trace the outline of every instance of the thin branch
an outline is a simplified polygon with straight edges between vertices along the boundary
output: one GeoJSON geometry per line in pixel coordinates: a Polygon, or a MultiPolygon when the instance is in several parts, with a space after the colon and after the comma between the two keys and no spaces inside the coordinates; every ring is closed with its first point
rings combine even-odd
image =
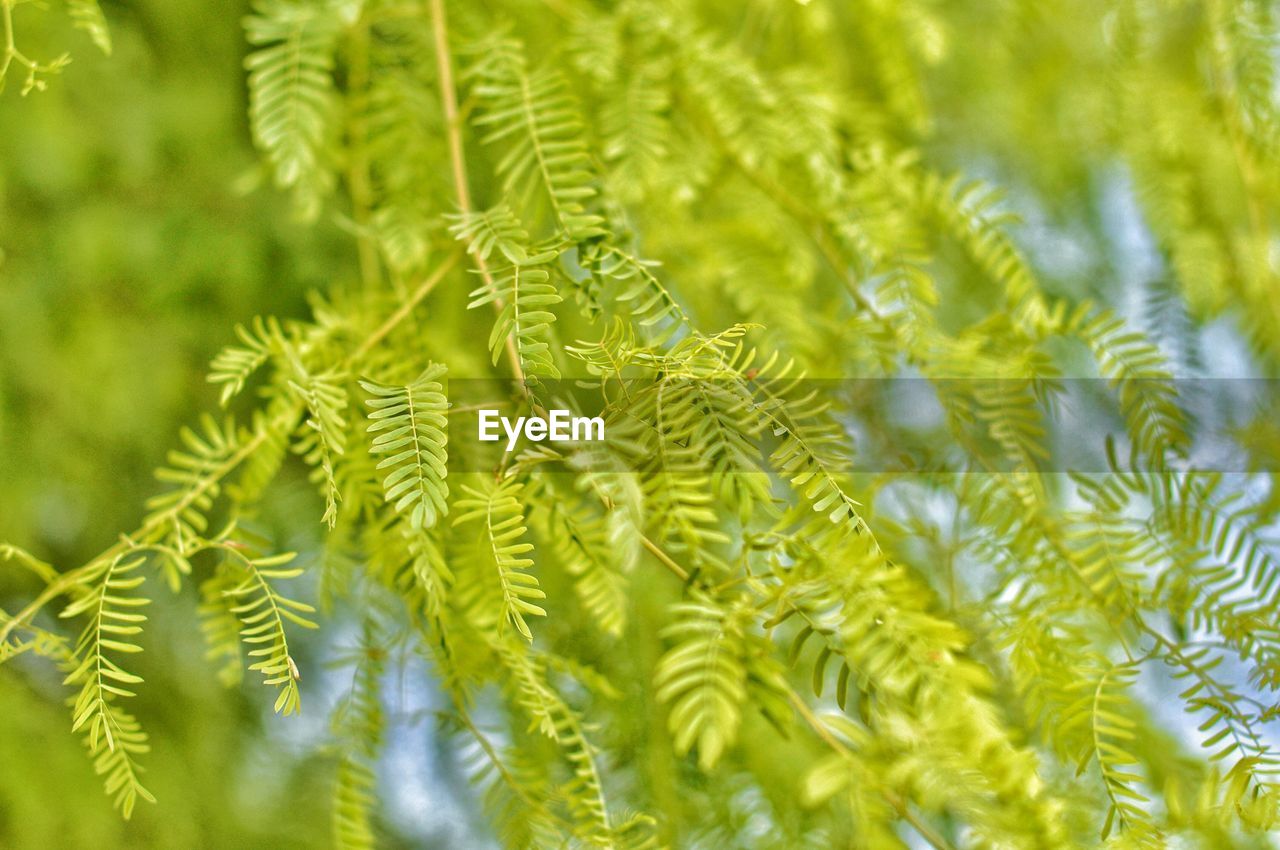
{"type": "MultiPolygon", "coordinates": [[[[473,210],[469,191],[461,131],[461,120],[459,115],[448,40],[447,24],[443,0],[431,0],[431,16],[436,52],[438,73],[454,187],[460,211],[466,216],[473,210]]],[[[512,331],[505,339],[506,354],[517,383],[527,393],[524,373],[512,331]]],[[[484,258],[473,250],[472,255],[488,289],[496,294],[496,284],[484,258]]],[[[491,302],[496,313],[501,313],[505,305],[502,298],[496,296],[491,302]]]]}
{"type": "Polygon", "coordinates": [[[348,123],[349,161],[346,178],[352,206],[352,216],[356,226],[356,238],[362,286],[367,291],[377,288],[382,278],[377,248],[370,234],[373,197],[370,181],[367,142],[368,130],[365,115],[369,100],[369,35],[367,25],[360,21],[353,27],[348,43],[348,69],[347,94],[353,103],[348,123]]]}
{"type": "Polygon", "coordinates": [[[459,252],[455,250],[449,254],[441,264],[423,282],[387,320],[355,349],[347,359],[348,364],[359,359],[376,345],[407,317],[418,304],[426,297],[454,266],[459,258],[459,252]]]}

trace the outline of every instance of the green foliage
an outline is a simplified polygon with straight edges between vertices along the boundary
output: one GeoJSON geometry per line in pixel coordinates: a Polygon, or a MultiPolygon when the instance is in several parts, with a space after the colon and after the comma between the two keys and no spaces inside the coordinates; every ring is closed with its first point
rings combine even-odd
{"type": "Polygon", "coordinates": [[[511,477],[498,482],[488,481],[481,488],[461,487],[466,496],[458,500],[454,526],[478,520],[483,538],[483,548],[487,548],[492,568],[495,572],[500,596],[499,623],[511,623],[529,642],[534,638],[524,616],[546,616],[547,611],[530,601],[543,599],[547,596],[540,588],[536,576],[525,571],[535,563],[531,558],[522,557],[533,550],[533,545],[522,540],[527,532],[519,499],[523,484],[511,477]]]}
{"type": "Polygon", "coordinates": [[[390,469],[383,483],[387,502],[394,502],[397,513],[409,512],[410,525],[415,529],[429,529],[447,511],[446,454],[446,411],[448,406],[437,379],[443,375],[444,368],[432,365],[412,383],[402,387],[386,387],[370,382],[361,382],[361,386],[372,396],[366,403],[371,409],[369,431],[373,436],[370,452],[377,455],[390,455],[379,462],[377,469],[390,469]]]}
{"type": "Polygon", "coordinates": [[[296,557],[291,553],[255,558],[245,557],[234,544],[225,549],[245,574],[242,580],[223,592],[233,604],[230,610],[241,622],[240,637],[246,648],[246,654],[252,662],[247,669],[262,674],[264,684],[279,690],[273,710],[285,716],[300,711],[301,700],[298,685],[301,675],[290,653],[285,622],[305,628],[317,628],[317,624],[303,616],[316,611],[312,606],[280,595],[271,582],[295,578],[303,572],[300,568],[279,569],[296,557]]]}
{"type": "Polygon", "coordinates": [[[67,12],[72,20],[74,26],[86,32],[97,47],[106,55],[110,55],[112,51],[111,38],[107,23],[97,0],[67,0],[67,12]]]}
{"type": "Polygon", "coordinates": [[[305,422],[305,430],[294,448],[313,469],[312,479],[320,484],[325,499],[326,507],[322,520],[332,529],[337,523],[338,505],[342,498],[335,469],[336,459],[344,454],[346,442],[346,423],[343,413],[348,401],[345,389],[340,382],[340,376],[329,374],[312,375],[299,363],[295,366],[302,381],[289,383],[292,390],[306,406],[309,415],[305,422]]]}
{"type": "Polygon", "coordinates": [[[552,284],[548,264],[556,259],[558,253],[553,250],[530,252],[525,248],[530,238],[508,206],[500,205],[495,209],[463,217],[452,229],[458,238],[468,243],[470,250],[481,264],[485,282],[470,293],[469,310],[491,304],[498,313],[489,337],[489,348],[495,366],[507,345],[513,345],[522,374],[531,377],[544,376],[558,379],[559,373],[550,355],[549,332],[556,315],[548,309],[560,302],[561,298],[552,284]],[[491,272],[484,266],[495,246],[507,262],[491,272]]]}
{"type": "Polygon", "coordinates": [[[346,850],[358,850],[378,846],[374,825],[377,784],[375,769],[382,744],[384,721],[380,698],[380,680],[385,668],[383,649],[375,644],[376,635],[367,627],[363,644],[355,654],[352,686],[348,697],[334,718],[335,735],[340,745],[338,766],[334,780],[333,805],[333,830],[334,846],[346,850]]]}
{"type": "Polygon", "coordinates": [[[513,198],[527,201],[516,209],[527,207],[536,193],[550,209],[551,219],[567,240],[580,241],[602,234],[600,217],[586,212],[584,204],[596,194],[581,122],[564,76],[556,68],[530,72],[519,40],[497,37],[477,42],[469,51],[477,58],[465,73],[483,112],[474,120],[485,144],[505,143],[505,153],[495,168],[503,180],[503,191],[513,198]]]}
{"type": "Polygon", "coordinates": [[[725,611],[711,600],[697,600],[677,606],[676,619],[663,634],[679,641],[662,659],[655,674],[656,699],[673,704],[669,722],[676,750],[685,754],[697,743],[699,767],[710,771],[737,738],[744,704],[765,704],[787,688],[781,680],[781,667],[771,659],[762,640],[745,631],[753,613],[747,608],[725,611]]]}
{"type": "MultiPolygon", "coordinates": [[[[243,732],[254,767],[300,785],[266,820],[288,833],[323,798],[336,847],[428,842],[395,812],[384,777],[411,736],[429,735],[458,797],[484,812],[493,832],[461,826],[445,840],[523,848],[592,847],[1268,847],[1279,824],[1280,561],[1273,540],[1279,506],[1265,404],[1222,432],[1182,381],[1188,369],[1222,369],[1221,329],[1244,331],[1234,358],[1266,377],[1277,369],[1275,25],[1271,7],[1253,0],[1000,3],[577,2],[473,4],[260,0],[247,19],[248,132],[276,186],[342,260],[310,307],[242,304],[282,316],[237,325],[200,388],[230,412],[180,432],[139,528],[78,559],[4,545],[0,653],[7,685],[58,666],[95,771],[126,818],[152,794],[140,783],[152,702],[252,673],[272,690],[276,715],[330,705],[323,794],[301,794],[316,765],[305,725],[284,754],[269,748],[283,719],[243,732]],[[605,420],[605,441],[492,447],[473,438],[478,408],[525,416],[567,408],[605,420]],[[1228,443],[1246,470],[1222,475],[1196,466],[1199,440],[1228,443]],[[930,411],[879,396],[902,380],[930,393],[930,411]],[[41,617],[57,605],[88,622],[77,642],[41,617]],[[1095,471],[1060,475],[1063,444],[1095,471]],[[335,659],[344,673],[300,675],[335,659]],[[177,597],[161,606],[153,574],[177,597]]],[[[31,62],[8,38],[3,72],[26,69],[31,90],[62,64],[31,62]]],[[[112,49],[96,3],[71,3],[70,22],[112,49]]],[[[7,37],[18,3],[1,0],[7,37]]]]}
{"type": "Polygon", "coordinates": [[[282,342],[282,332],[278,322],[273,318],[264,319],[255,316],[251,331],[238,324],[235,332],[244,343],[244,347],[228,346],[214,358],[208,378],[210,383],[223,384],[219,402],[225,407],[232,398],[242,391],[248,378],[269,359],[282,342]]]}
{"type": "Polygon", "coordinates": [[[275,182],[282,188],[293,188],[302,213],[315,216],[322,196],[329,190],[333,180],[330,168],[323,159],[332,126],[334,53],[342,24],[343,5],[338,3],[315,4],[286,0],[263,0],[245,22],[247,41],[257,49],[246,58],[250,98],[249,114],[256,144],[264,150],[273,168],[275,182]]]}
{"type": "Polygon", "coordinates": [[[88,614],[90,618],[74,650],[64,684],[81,686],[73,704],[72,732],[84,730],[86,745],[96,773],[105,777],[103,786],[125,818],[129,818],[139,797],[154,803],[156,799],[141,783],[136,757],[150,750],[146,738],[135,718],[120,707],[119,700],[137,695],[128,687],[141,683],[143,678],[125,670],[115,658],[141,652],[143,648],[133,641],[147,618],[137,610],[151,602],[146,596],[127,595],[145,583],[145,574],[132,575],[147,559],[120,554],[93,574],[94,588],[60,612],[63,618],[88,614]]]}

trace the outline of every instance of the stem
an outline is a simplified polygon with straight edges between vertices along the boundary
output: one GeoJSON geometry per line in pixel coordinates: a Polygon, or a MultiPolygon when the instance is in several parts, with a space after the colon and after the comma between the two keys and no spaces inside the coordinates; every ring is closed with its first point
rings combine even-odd
{"type": "Polygon", "coordinates": [[[656,557],[663,565],[683,582],[688,582],[690,577],[690,573],[667,555],[661,548],[646,536],[642,535],[641,538],[642,545],[656,557]]]}
{"type": "MultiPolygon", "coordinates": [[[[454,188],[460,210],[465,216],[473,210],[469,191],[459,116],[448,41],[447,24],[443,0],[431,0],[431,14],[439,79],[454,188]]],[[[472,255],[487,287],[495,296],[491,303],[495,311],[499,313],[506,307],[502,298],[496,295],[497,287],[486,261],[478,252],[471,250],[472,255]]],[[[506,354],[515,379],[526,394],[525,377],[513,336],[508,334],[505,341],[506,354]]]]}
{"type": "Polygon", "coordinates": [[[34,89],[44,89],[44,81],[39,79],[38,75],[55,73],[70,62],[69,56],[65,53],[49,62],[40,62],[30,58],[17,49],[12,18],[12,10],[20,0],[0,0],[0,20],[3,24],[4,42],[3,56],[0,56],[0,89],[2,89],[6,75],[15,62],[27,70],[27,77],[20,94],[24,96],[34,89]]]}
{"type": "Polygon", "coordinates": [[[349,41],[349,64],[348,95],[354,102],[352,109],[353,115],[349,122],[349,165],[347,173],[347,183],[352,205],[352,213],[355,224],[359,266],[363,288],[369,292],[377,287],[381,279],[377,248],[369,234],[370,211],[372,207],[372,192],[369,175],[369,165],[366,151],[367,129],[364,116],[369,100],[369,48],[367,27],[357,24],[349,41]]]}
{"type": "Polygon", "coordinates": [[[0,9],[2,13],[3,25],[5,42],[3,59],[0,63],[0,82],[4,79],[13,60],[17,55],[12,22],[12,0],[0,0],[0,9]]]}
{"type": "Polygon", "coordinates": [[[436,286],[458,261],[459,255],[457,251],[453,251],[446,258],[390,317],[355,349],[348,358],[348,363],[359,359],[376,345],[407,317],[411,312],[436,286]]]}
{"type": "Polygon", "coordinates": [[[248,457],[263,443],[271,430],[269,426],[264,426],[259,432],[230,457],[216,468],[181,500],[168,510],[155,516],[130,535],[124,536],[116,543],[83,566],[62,574],[56,581],[52,582],[26,607],[0,628],[0,644],[8,638],[13,629],[29,620],[53,599],[69,591],[103,563],[119,557],[130,550],[139,548],[136,541],[149,542],[148,538],[187,508],[196,500],[248,457]]]}
{"type": "Polygon", "coordinates": [[[13,560],[30,571],[47,584],[57,579],[58,573],[52,566],[36,558],[23,550],[8,544],[0,544],[0,561],[13,560]]]}

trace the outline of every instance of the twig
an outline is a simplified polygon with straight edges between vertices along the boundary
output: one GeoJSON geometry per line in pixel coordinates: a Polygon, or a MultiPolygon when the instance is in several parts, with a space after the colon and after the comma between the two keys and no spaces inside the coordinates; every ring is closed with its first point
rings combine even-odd
{"type": "MultiPolygon", "coordinates": [[[[459,116],[448,41],[447,24],[443,0],[431,0],[431,16],[436,51],[438,72],[454,188],[460,210],[465,216],[471,213],[472,205],[469,191],[459,116]]],[[[499,313],[506,307],[502,298],[497,296],[497,286],[484,258],[472,249],[471,254],[488,289],[495,294],[492,304],[495,311],[499,313]]],[[[505,340],[506,354],[516,381],[526,394],[525,377],[513,334],[508,334],[505,340]]]]}
{"type": "Polygon", "coordinates": [[[377,344],[411,313],[414,308],[425,298],[454,266],[459,261],[459,252],[455,250],[449,254],[443,262],[423,282],[387,320],[355,349],[348,358],[348,362],[356,360],[369,351],[377,344]]]}
{"type": "Polygon", "coordinates": [[[372,206],[372,189],[370,184],[365,113],[369,100],[369,48],[367,27],[357,21],[348,43],[349,69],[347,88],[354,101],[353,116],[348,124],[350,150],[347,183],[352,205],[352,216],[356,226],[356,239],[362,286],[367,292],[376,288],[382,280],[377,248],[370,236],[370,214],[372,206]]]}

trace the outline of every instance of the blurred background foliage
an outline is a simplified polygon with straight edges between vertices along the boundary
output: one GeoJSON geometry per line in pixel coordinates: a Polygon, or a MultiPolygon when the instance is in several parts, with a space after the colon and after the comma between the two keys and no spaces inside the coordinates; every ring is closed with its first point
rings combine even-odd
{"type": "MultiPolygon", "coordinates": [[[[356,248],[339,215],[300,224],[288,198],[265,188],[246,120],[243,17],[248,3],[141,0],[103,3],[115,50],[105,58],[65,18],[24,2],[12,9],[23,52],[49,58],[69,49],[75,59],[41,91],[21,98],[14,80],[0,100],[0,536],[56,563],[80,564],[110,544],[119,529],[132,527],[177,429],[214,405],[217,391],[204,381],[208,362],[236,324],[256,314],[303,316],[307,290],[340,288],[360,275],[356,248]]],[[[1205,133],[1188,152],[1178,130],[1225,109],[1225,98],[1204,97],[1204,79],[1220,73],[1204,22],[1221,3],[1170,3],[1161,41],[1142,48],[1140,66],[1121,69],[1115,41],[1126,36],[1114,4],[1100,0],[913,2],[888,15],[889,0],[812,0],[808,23],[797,24],[793,0],[708,1],[687,6],[734,37],[766,67],[785,68],[816,49],[857,110],[865,98],[868,132],[916,149],[939,171],[963,170],[1004,187],[1026,223],[1016,231],[1048,292],[1100,298],[1139,317],[1177,269],[1190,308],[1221,348],[1216,366],[1274,376],[1276,361],[1238,341],[1275,319],[1274,278],[1260,283],[1233,272],[1233,262],[1264,244],[1274,210],[1250,210],[1244,182],[1273,197],[1277,174],[1251,172],[1235,135],[1205,133]],[[1170,171],[1186,175],[1181,190],[1165,192],[1170,171]],[[1190,219],[1194,238],[1169,241],[1190,219]],[[910,68],[909,80],[884,77],[910,68]]],[[[0,847],[300,847],[324,844],[329,831],[325,776],[298,740],[317,733],[271,723],[258,695],[219,687],[190,623],[190,605],[155,606],[148,648],[139,665],[152,695],[135,706],[153,738],[147,785],[163,791],[163,806],[140,808],[128,825],[112,810],[68,725],[57,675],[36,665],[0,682],[0,847]]],[[[451,847],[448,823],[476,818],[473,808],[436,787],[439,811],[422,813],[424,795],[410,790],[393,811],[387,834],[451,847]]],[[[673,165],[672,208],[653,207],[654,218],[691,216],[651,246],[675,271],[701,261],[697,220],[726,210],[680,208],[681,168],[698,169],[693,162],[673,165]]],[[[713,328],[757,314],[769,305],[733,288],[734,275],[750,274],[750,257],[724,262],[725,281],[692,294],[694,312],[713,328]]],[[[848,373],[848,325],[815,315],[800,343],[831,374],[848,373]]],[[[549,53],[568,49],[560,1],[523,6],[522,36],[549,53]]],[[[972,321],[990,307],[964,279],[940,280],[948,323],[972,321]]],[[[266,519],[303,544],[318,533],[311,514],[293,521],[287,494],[266,519]]],[[[787,254],[788,224],[744,222],[744,241],[787,254]]],[[[0,607],[31,594],[35,585],[20,573],[0,572],[0,607]]],[[[802,282],[815,274],[808,251],[782,259],[802,282]]],[[[1274,97],[1245,89],[1241,99],[1274,97]]],[[[350,635],[318,638],[339,645],[350,635]]]]}
{"type": "MultiPolygon", "coordinates": [[[[158,0],[103,4],[111,25],[113,56],[105,57],[60,14],[28,3],[13,10],[20,47],[35,57],[71,52],[74,60],[42,91],[19,97],[20,77],[0,97],[0,539],[20,542],[59,562],[83,562],[134,521],[178,428],[216,402],[216,391],[204,380],[207,364],[236,321],[257,313],[300,314],[309,288],[326,288],[355,267],[348,240],[332,225],[300,226],[276,193],[237,191],[258,166],[247,128],[241,19],[249,4],[158,0]]],[[[191,607],[176,606],[158,615],[156,652],[148,654],[145,675],[167,694],[146,706],[145,721],[167,732],[149,767],[152,780],[165,787],[165,806],[125,824],[105,802],[80,743],[68,733],[58,674],[48,669],[0,679],[0,766],[0,847],[312,847],[328,833],[320,781],[290,767],[282,775],[262,764],[289,765],[288,757],[246,764],[250,744],[280,751],[284,745],[261,741],[260,706],[184,661],[204,655],[199,634],[190,630],[191,607]],[[243,803],[265,798],[294,815],[284,824],[243,803]]],[[[9,570],[0,575],[0,599],[33,589],[23,577],[9,570]]]]}

